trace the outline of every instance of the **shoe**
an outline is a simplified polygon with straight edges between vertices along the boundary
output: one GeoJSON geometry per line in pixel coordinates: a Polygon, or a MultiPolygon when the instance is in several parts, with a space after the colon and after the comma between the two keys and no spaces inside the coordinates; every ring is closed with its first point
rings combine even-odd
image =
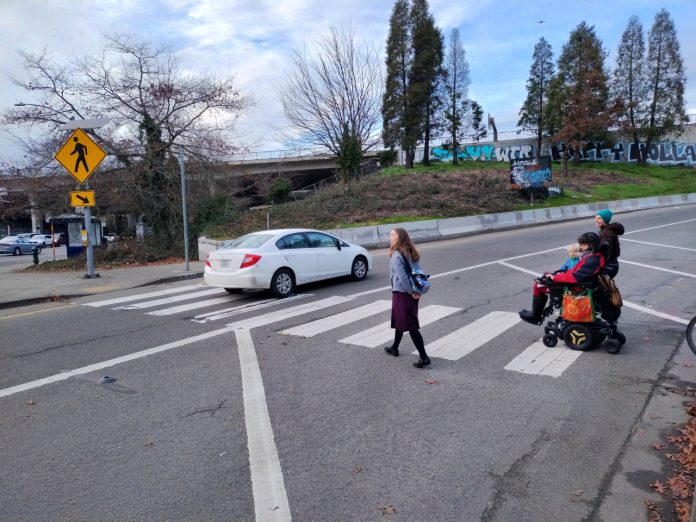
{"type": "Polygon", "coordinates": [[[393,348],[393,346],[388,346],[384,348],[385,352],[398,358],[399,354],[398,348],[393,348]]]}
{"type": "Polygon", "coordinates": [[[541,317],[536,315],[532,312],[527,310],[522,310],[518,313],[520,318],[524,321],[534,325],[540,325],[542,321],[541,317]]]}
{"type": "Polygon", "coordinates": [[[429,358],[424,358],[426,359],[420,359],[416,362],[412,365],[417,368],[422,368],[431,364],[431,362],[429,358]]]}

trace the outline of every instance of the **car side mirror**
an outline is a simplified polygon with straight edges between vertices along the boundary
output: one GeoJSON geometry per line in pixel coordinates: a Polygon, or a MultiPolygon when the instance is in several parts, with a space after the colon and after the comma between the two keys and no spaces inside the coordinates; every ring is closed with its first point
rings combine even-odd
{"type": "Polygon", "coordinates": [[[340,251],[342,247],[341,246],[341,241],[337,239],[335,240],[335,244],[338,250],[340,251]]]}

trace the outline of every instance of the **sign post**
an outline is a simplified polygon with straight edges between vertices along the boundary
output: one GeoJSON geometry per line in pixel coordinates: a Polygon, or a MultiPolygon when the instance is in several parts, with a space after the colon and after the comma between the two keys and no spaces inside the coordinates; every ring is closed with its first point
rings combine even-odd
{"type": "Polygon", "coordinates": [[[107,155],[81,128],[76,128],[65,143],[56,154],[55,158],[81,185],[81,191],[71,192],[71,200],[74,206],[82,206],[85,211],[86,250],[87,256],[87,274],[83,277],[88,278],[100,277],[95,272],[94,267],[93,248],[94,240],[92,232],[91,208],[94,204],[94,191],[89,190],[87,180],[107,155]],[[74,205],[76,201],[79,205],[74,205]]]}

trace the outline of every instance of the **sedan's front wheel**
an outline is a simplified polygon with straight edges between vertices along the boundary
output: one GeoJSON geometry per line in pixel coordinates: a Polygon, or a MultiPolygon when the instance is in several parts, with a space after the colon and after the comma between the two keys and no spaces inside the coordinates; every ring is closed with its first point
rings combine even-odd
{"type": "Polygon", "coordinates": [[[271,291],[275,297],[282,298],[287,297],[293,293],[295,285],[293,274],[290,270],[283,268],[277,271],[273,276],[271,282],[271,291]]]}
{"type": "Polygon", "coordinates": [[[16,256],[21,255],[21,249],[18,247],[16,247],[13,252],[13,255],[16,256]]]}
{"type": "Polygon", "coordinates": [[[351,276],[354,280],[359,281],[363,280],[366,278],[368,270],[367,261],[363,256],[357,256],[353,261],[351,271],[351,276]]]}

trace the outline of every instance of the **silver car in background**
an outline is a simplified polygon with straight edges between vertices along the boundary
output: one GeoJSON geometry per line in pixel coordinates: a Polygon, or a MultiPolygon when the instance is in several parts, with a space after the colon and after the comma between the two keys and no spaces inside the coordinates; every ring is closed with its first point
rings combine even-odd
{"type": "Polygon", "coordinates": [[[41,246],[24,238],[15,236],[8,236],[0,240],[0,254],[10,254],[14,255],[31,254],[33,247],[37,247],[40,253],[41,249],[41,246]]]}

